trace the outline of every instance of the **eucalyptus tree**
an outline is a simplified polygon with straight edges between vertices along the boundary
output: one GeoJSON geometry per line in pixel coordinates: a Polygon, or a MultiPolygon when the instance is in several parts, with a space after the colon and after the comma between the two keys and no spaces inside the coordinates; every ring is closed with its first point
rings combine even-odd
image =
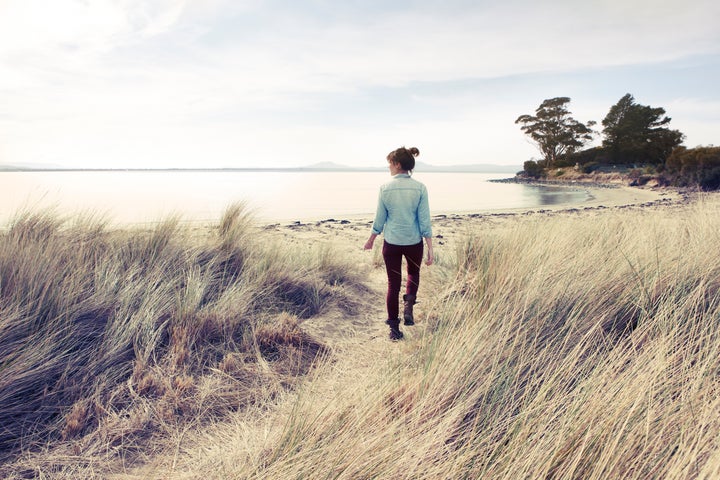
{"type": "Polygon", "coordinates": [[[544,100],[536,110],[534,115],[521,115],[514,122],[521,125],[521,130],[530,137],[542,154],[544,159],[544,166],[551,169],[560,157],[575,152],[593,138],[594,132],[591,127],[595,125],[595,121],[590,121],[585,124],[574,119],[567,107],[570,101],[570,97],[557,97],[544,100]]]}

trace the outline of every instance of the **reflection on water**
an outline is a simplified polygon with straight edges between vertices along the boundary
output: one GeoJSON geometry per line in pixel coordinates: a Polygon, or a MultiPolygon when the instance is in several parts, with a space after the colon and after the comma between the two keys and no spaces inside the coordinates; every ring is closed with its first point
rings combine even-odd
{"type": "MultiPolygon", "coordinates": [[[[63,213],[93,212],[107,217],[115,223],[131,223],[152,222],[174,214],[180,215],[183,220],[202,221],[217,221],[228,206],[236,202],[246,202],[262,222],[304,221],[362,215],[372,216],[375,210],[379,185],[391,179],[386,172],[249,172],[227,171],[182,171],[74,172],[0,172],[0,225],[4,225],[21,210],[53,207],[63,213]]],[[[415,172],[415,178],[425,183],[428,188],[432,213],[459,213],[522,208],[539,208],[552,205],[581,203],[591,198],[587,191],[553,186],[543,187],[511,183],[495,183],[487,180],[505,178],[508,174],[452,173],[429,173],[415,172]]]]}
{"type": "Polygon", "coordinates": [[[556,187],[555,186],[543,187],[528,186],[529,189],[534,189],[536,190],[534,194],[538,197],[539,206],[547,206],[569,204],[578,203],[578,198],[581,201],[588,199],[589,195],[586,191],[569,190],[568,188],[556,187]]]}

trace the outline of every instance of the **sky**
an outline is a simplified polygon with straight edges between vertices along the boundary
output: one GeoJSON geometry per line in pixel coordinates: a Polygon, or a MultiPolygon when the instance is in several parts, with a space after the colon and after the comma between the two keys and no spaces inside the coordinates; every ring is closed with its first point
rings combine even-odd
{"type": "Polygon", "coordinates": [[[571,97],[568,107],[576,120],[601,122],[613,104],[629,92],[639,104],[665,108],[671,127],[686,134],[685,146],[720,144],[720,3],[715,0],[417,0],[0,0],[0,165],[58,166],[75,168],[292,167],[328,162],[360,167],[384,166],[387,153],[401,146],[420,148],[419,161],[439,166],[487,163],[514,166],[541,155],[514,122],[519,115],[532,114],[545,98],[571,97]]]}

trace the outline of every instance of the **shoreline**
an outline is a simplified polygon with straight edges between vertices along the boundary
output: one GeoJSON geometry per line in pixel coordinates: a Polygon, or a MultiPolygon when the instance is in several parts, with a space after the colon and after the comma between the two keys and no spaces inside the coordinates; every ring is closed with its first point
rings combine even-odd
{"type": "MultiPolygon", "coordinates": [[[[591,199],[582,203],[555,205],[532,209],[522,208],[476,211],[431,212],[433,238],[436,254],[442,255],[444,251],[451,251],[456,243],[468,235],[485,228],[492,228],[524,219],[540,218],[558,215],[601,215],[605,212],[616,211],[623,209],[646,209],[667,208],[686,205],[695,197],[678,189],[632,187],[613,185],[598,187],[594,186],[588,187],[581,184],[576,186],[590,192],[591,199]]],[[[356,255],[359,262],[367,262],[369,252],[363,252],[363,246],[370,233],[373,216],[360,215],[309,221],[281,222],[257,225],[260,230],[274,236],[279,236],[283,242],[296,243],[325,242],[333,243],[349,255],[356,255]]],[[[382,238],[379,238],[375,250],[382,244],[382,238]]]]}
{"type": "MultiPolygon", "coordinates": [[[[589,199],[585,201],[576,203],[565,203],[535,207],[524,207],[472,210],[440,210],[434,211],[431,205],[431,217],[434,221],[439,219],[456,218],[503,217],[519,215],[539,214],[553,212],[576,212],[582,210],[591,210],[607,208],[621,208],[635,206],[648,207],[661,204],[683,203],[687,201],[687,194],[677,189],[665,188],[653,188],[631,187],[622,185],[575,182],[571,184],[536,182],[522,182],[540,186],[564,186],[578,190],[582,190],[588,193],[589,199]]],[[[292,229],[307,226],[318,226],[330,224],[351,225],[364,225],[372,223],[374,215],[368,214],[339,215],[338,218],[310,218],[302,220],[267,222],[259,221],[257,225],[262,228],[285,227],[292,229]]]]}
{"type": "MultiPolygon", "coordinates": [[[[570,212],[607,208],[629,207],[634,205],[649,206],[661,203],[665,204],[683,202],[687,200],[687,193],[670,187],[632,187],[616,183],[601,183],[593,181],[531,181],[508,178],[490,180],[499,183],[521,183],[533,185],[561,187],[586,193],[588,199],[580,202],[538,206],[534,207],[518,207],[459,210],[433,210],[431,204],[431,216],[433,223],[450,219],[457,221],[464,219],[497,218],[565,211],[570,212]]],[[[271,220],[256,216],[251,208],[249,212],[252,219],[251,223],[262,230],[270,230],[280,228],[295,230],[302,228],[327,226],[342,227],[370,227],[374,218],[374,213],[344,214],[331,217],[327,216],[295,217],[295,219],[271,220]]],[[[163,219],[138,222],[116,222],[111,219],[107,222],[107,227],[114,230],[141,229],[151,229],[163,219]]],[[[221,217],[210,219],[183,219],[180,213],[180,224],[194,230],[211,230],[221,221],[221,217]]],[[[11,225],[8,221],[5,225],[0,225],[0,231],[6,231],[11,225]]]]}

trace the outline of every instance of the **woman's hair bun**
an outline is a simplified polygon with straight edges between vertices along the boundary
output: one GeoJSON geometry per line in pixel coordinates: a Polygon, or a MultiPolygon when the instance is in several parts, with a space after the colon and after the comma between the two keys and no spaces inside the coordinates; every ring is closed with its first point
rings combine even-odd
{"type": "Polygon", "coordinates": [[[415,164],[415,157],[419,155],[419,150],[414,147],[409,148],[401,147],[396,150],[392,151],[387,157],[388,161],[399,164],[403,170],[410,171],[414,170],[415,164]]]}

